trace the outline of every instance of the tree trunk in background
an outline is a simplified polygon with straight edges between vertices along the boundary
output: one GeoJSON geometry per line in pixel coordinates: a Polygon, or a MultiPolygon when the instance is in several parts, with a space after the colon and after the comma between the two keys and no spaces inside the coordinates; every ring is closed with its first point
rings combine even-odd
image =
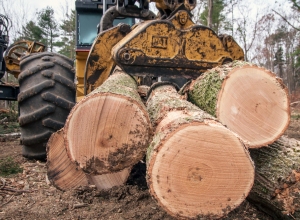
{"type": "Polygon", "coordinates": [[[277,78],[274,74],[267,70],[243,61],[237,61],[209,70],[191,83],[188,94],[188,99],[205,111],[212,115],[216,116],[221,123],[240,136],[250,148],[257,148],[272,143],[280,137],[288,127],[290,116],[290,102],[287,89],[283,84],[281,80],[277,78]]]}
{"type": "Polygon", "coordinates": [[[212,28],[213,18],[213,0],[208,0],[208,11],[207,26],[210,28],[212,28]]]}
{"type": "Polygon", "coordinates": [[[248,200],[270,215],[277,219],[300,219],[300,195],[299,191],[300,187],[300,141],[293,139],[289,139],[285,137],[281,137],[279,140],[265,148],[257,149],[250,149],[251,156],[255,164],[256,175],[254,185],[248,197],[248,200]]]}
{"type": "Polygon", "coordinates": [[[114,74],[99,87],[79,102],[78,102],[69,115],[65,127],[65,136],[67,152],[71,160],[77,163],[84,172],[94,175],[107,174],[120,171],[126,168],[129,168],[135,164],[144,157],[151,135],[151,130],[149,117],[145,107],[140,98],[135,80],[130,76],[117,69],[114,74]]]}
{"type": "Polygon", "coordinates": [[[147,152],[147,180],[151,195],[158,201],[159,205],[163,208],[171,215],[177,218],[191,219],[198,218],[209,219],[222,217],[235,208],[243,201],[248,194],[252,186],[254,179],[254,167],[247,150],[237,136],[222,125],[209,115],[187,101],[180,98],[180,96],[172,85],[166,85],[158,83],[152,87],[152,91],[147,103],[147,107],[152,123],[156,128],[155,135],[151,144],[147,152]]]}

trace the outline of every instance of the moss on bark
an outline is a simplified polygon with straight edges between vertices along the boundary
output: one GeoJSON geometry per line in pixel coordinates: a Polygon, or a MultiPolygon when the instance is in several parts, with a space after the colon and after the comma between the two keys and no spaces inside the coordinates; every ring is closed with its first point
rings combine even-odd
{"type": "Polygon", "coordinates": [[[155,88],[152,92],[147,102],[147,109],[149,113],[150,119],[154,128],[170,111],[181,111],[187,114],[183,117],[178,118],[173,120],[171,125],[168,125],[168,129],[164,129],[163,131],[158,131],[154,136],[150,145],[147,150],[146,158],[148,163],[154,151],[168,138],[169,134],[173,132],[180,127],[185,124],[189,124],[192,122],[197,122],[204,123],[204,119],[217,120],[213,117],[200,109],[196,106],[189,102],[185,100],[181,99],[181,97],[177,92],[174,86],[170,85],[162,85],[162,86],[155,88]]]}
{"type": "Polygon", "coordinates": [[[147,109],[149,113],[150,119],[154,127],[161,121],[168,112],[177,110],[201,112],[201,115],[205,118],[213,118],[213,117],[206,113],[205,113],[200,109],[196,106],[189,102],[185,100],[181,99],[181,97],[177,92],[175,88],[171,85],[166,85],[158,87],[154,90],[153,91],[150,97],[147,102],[147,109]]]}
{"type": "Polygon", "coordinates": [[[97,88],[86,97],[88,97],[94,94],[101,93],[110,93],[128,97],[135,100],[136,101],[145,109],[145,107],[137,91],[138,85],[137,87],[137,83],[134,78],[118,69],[116,70],[115,70],[114,74],[109,77],[102,85],[97,88]]]}
{"type": "Polygon", "coordinates": [[[264,211],[267,212],[275,218],[282,219],[300,219],[300,145],[300,141],[283,137],[280,138],[280,139],[267,147],[250,150],[250,153],[255,165],[256,176],[254,185],[248,197],[249,200],[254,202],[260,208],[264,211]]]}
{"type": "Polygon", "coordinates": [[[229,73],[236,68],[238,68],[247,65],[254,65],[244,61],[234,61],[234,62],[217,67],[209,70],[199,77],[191,84],[188,95],[188,100],[190,101],[211,115],[216,116],[217,101],[219,93],[222,87],[222,83],[229,73]]]}

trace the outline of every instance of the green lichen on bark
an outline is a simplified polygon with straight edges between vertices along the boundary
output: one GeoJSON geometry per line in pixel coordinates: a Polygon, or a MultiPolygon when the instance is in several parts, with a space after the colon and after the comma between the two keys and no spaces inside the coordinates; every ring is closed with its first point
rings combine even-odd
{"type": "Polygon", "coordinates": [[[264,207],[266,211],[282,219],[292,219],[291,215],[298,219],[300,218],[300,194],[298,193],[300,185],[299,178],[295,172],[300,174],[300,142],[295,140],[290,140],[283,137],[267,147],[256,149],[251,149],[250,153],[255,165],[256,176],[254,185],[248,197],[248,198],[256,203],[261,204],[261,207],[264,207]]]}
{"type": "Polygon", "coordinates": [[[190,90],[188,97],[189,101],[190,101],[213,116],[216,116],[216,109],[217,97],[222,85],[223,80],[219,78],[219,72],[214,70],[204,73],[203,77],[197,79],[194,84],[192,90],[190,90]]]}
{"type": "Polygon", "coordinates": [[[168,112],[179,110],[187,114],[182,117],[174,119],[171,124],[166,130],[158,132],[155,134],[151,143],[148,148],[146,158],[148,163],[152,155],[153,151],[157,150],[161,143],[169,137],[169,134],[173,132],[180,127],[185,124],[198,123],[203,123],[205,119],[216,120],[213,116],[210,115],[198,108],[198,107],[187,101],[182,99],[173,86],[169,85],[165,85],[157,88],[153,90],[154,94],[148,99],[147,105],[147,109],[150,116],[150,120],[154,126],[161,120],[165,117],[168,112]]]}
{"type": "Polygon", "coordinates": [[[195,80],[188,94],[188,100],[190,101],[208,113],[216,117],[216,112],[218,95],[222,87],[222,83],[229,73],[236,68],[238,68],[247,65],[254,65],[244,61],[234,61],[234,62],[217,67],[209,70],[195,80]]]}
{"type": "MultiPolygon", "coordinates": [[[[165,85],[157,88],[153,91],[154,95],[147,101],[147,109],[149,113],[150,119],[154,126],[159,122],[159,120],[163,118],[165,114],[171,111],[178,110],[199,111],[201,111],[198,107],[189,102],[185,100],[181,99],[180,95],[176,92],[176,90],[173,86],[169,85],[165,85]]],[[[208,115],[207,115],[207,117],[212,117],[208,115]]]]}
{"type": "Polygon", "coordinates": [[[137,101],[140,105],[144,107],[144,105],[137,91],[137,84],[134,78],[133,78],[129,75],[120,71],[118,71],[112,75],[100,86],[93,91],[88,96],[99,93],[109,93],[128,97],[137,101]]]}

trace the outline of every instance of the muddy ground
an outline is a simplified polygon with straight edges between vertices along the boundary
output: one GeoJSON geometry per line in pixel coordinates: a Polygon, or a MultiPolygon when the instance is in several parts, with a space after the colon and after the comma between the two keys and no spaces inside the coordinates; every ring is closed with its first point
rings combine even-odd
{"type": "MultiPolygon", "coordinates": [[[[121,187],[116,187],[108,191],[98,191],[93,187],[77,189],[72,191],[64,192],[57,189],[51,185],[47,179],[45,161],[28,160],[22,157],[21,152],[21,146],[18,138],[0,138],[0,167],[7,166],[19,173],[6,176],[0,176],[0,219],[106,219],[118,220],[131,219],[148,220],[155,219],[169,220],[174,219],[158,207],[156,203],[149,194],[145,180],[145,167],[142,163],[133,170],[131,176],[126,185],[121,187]],[[12,168],[12,164],[17,166],[12,168]],[[18,165],[22,169],[20,171],[18,165]]],[[[254,205],[246,201],[239,207],[223,219],[242,220],[255,220],[259,219],[267,220],[271,220],[272,218],[256,209],[254,205]]],[[[299,108],[294,108],[289,129],[287,130],[286,135],[300,140],[300,105],[299,108]]],[[[7,133],[18,132],[18,126],[6,120],[2,121],[3,117],[3,112],[0,118],[0,133],[7,133]]]]}

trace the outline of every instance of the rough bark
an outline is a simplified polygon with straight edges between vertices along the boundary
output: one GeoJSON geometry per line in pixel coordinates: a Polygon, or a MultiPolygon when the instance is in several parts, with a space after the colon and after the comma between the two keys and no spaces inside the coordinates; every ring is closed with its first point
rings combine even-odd
{"type": "Polygon", "coordinates": [[[300,145],[300,141],[293,139],[289,139],[285,137],[282,137],[272,144],[265,148],[257,149],[250,149],[251,156],[255,164],[255,169],[256,173],[254,185],[247,199],[252,202],[261,209],[277,219],[300,219],[300,145]]]}
{"type": "Polygon", "coordinates": [[[283,84],[281,79],[277,78],[274,74],[267,70],[243,61],[236,61],[210,70],[191,83],[188,89],[188,99],[205,111],[218,118],[219,121],[241,137],[247,144],[251,148],[258,148],[272,143],[280,137],[288,127],[290,116],[290,102],[287,89],[283,84]]]}
{"type": "Polygon", "coordinates": [[[94,175],[106,174],[120,171],[133,165],[143,158],[147,148],[151,134],[151,128],[148,114],[145,107],[140,98],[135,80],[130,76],[117,69],[114,74],[105,82],[77,104],[72,110],[67,120],[65,127],[65,136],[67,152],[71,160],[77,163],[84,172],[94,175]]]}
{"type": "Polygon", "coordinates": [[[86,174],[76,167],[78,166],[70,160],[67,154],[64,144],[63,133],[62,129],[51,135],[49,140],[47,144],[47,173],[49,181],[57,188],[65,191],[66,190],[74,189],[81,186],[88,186],[88,180],[86,174]]]}
{"type": "Polygon", "coordinates": [[[172,85],[159,85],[152,87],[152,91],[147,103],[147,107],[153,126],[156,127],[154,138],[147,152],[147,180],[151,194],[166,211],[171,215],[177,218],[191,219],[200,218],[206,219],[219,218],[225,215],[230,211],[239,206],[248,194],[252,186],[254,179],[254,167],[248,152],[237,136],[223,126],[212,117],[187,101],[182,100],[172,85]]]}

